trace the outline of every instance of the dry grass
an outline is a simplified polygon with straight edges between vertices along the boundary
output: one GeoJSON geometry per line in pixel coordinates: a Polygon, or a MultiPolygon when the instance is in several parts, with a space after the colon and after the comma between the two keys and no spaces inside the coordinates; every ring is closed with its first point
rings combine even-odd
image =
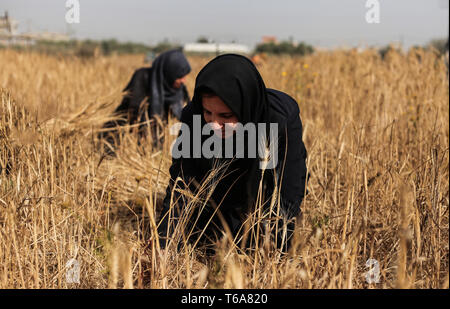
{"type": "MultiPolygon", "coordinates": [[[[253,254],[239,254],[225,238],[216,258],[205,261],[196,250],[182,250],[179,254],[170,246],[168,251],[158,251],[154,232],[159,205],[168,181],[171,136],[161,152],[153,151],[149,145],[137,146],[135,134],[127,134],[116,158],[102,160],[96,142],[96,133],[120,101],[121,91],[136,68],[143,66],[143,56],[115,56],[86,59],[55,57],[32,53],[0,50],[0,81],[1,93],[0,116],[0,165],[6,166],[9,156],[10,174],[0,174],[0,288],[104,288],[108,287],[165,288],[449,288],[449,110],[448,82],[444,62],[432,52],[417,51],[406,54],[390,53],[383,62],[374,52],[338,51],[318,54],[304,58],[270,58],[259,68],[267,86],[287,92],[299,102],[304,128],[304,139],[308,152],[309,192],[302,205],[304,217],[297,227],[293,249],[286,257],[265,246],[253,254]],[[380,283],[370,285],[365,281],[366,262],[370,257],[379,261],[381,272],[380,283]],[[66,283],[66,264],[73,257],[81,265],[80,284],[66,283]]],[[[190,58],[193,69],[187,83],[191,96],[196,74],[209,59],[190,58]]]]}

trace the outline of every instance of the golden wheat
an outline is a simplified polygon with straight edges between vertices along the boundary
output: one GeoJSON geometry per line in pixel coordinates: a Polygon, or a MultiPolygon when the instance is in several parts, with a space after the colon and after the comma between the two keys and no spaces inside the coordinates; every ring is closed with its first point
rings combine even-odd
{"type": "MultiPolygon", "coordinates": [[[[154,231],[169,175],[171,135],[161,151],[154,151],[150,145],[138,145],[135,133],[125,133],[115,159],[102,158],[96,134],[121,99],[121,92],[134,70],[144,65],[142,56],[101,56],[89,59],[50,56],[26,51],[0,50],[0,81],[1,93],[0,116],[0,164],[3,168],[0,177],[0,288],[368,288],[449,288],[449,210],[449,95],[447,73],[443,60],[433,51],[413,50],[405,54],[390,52],[383,61],[375,51],[345,51],[321,52],[304,58],[268,57],[259,69],[268,87],[287,92],[299,102],[304,129],[303,135],[308,154],[308,193],[302,205],[303,218],[297,225],[292,250],[285,256],[265,245],[252,254],[244,254],[235,248],[231,239],[225,236],[214,259],[204,259],[200,251],[186,247],[178,254],[173,246],[161,251],[154,231]],[[79,284],[66,282],[67,262],[75,258],[81,267],[79,284]],[[379,283],[368,283],[366,262],[376,258],[380,267],[379,283]]],[[[193,70],[186,84],[192,96],[196,73],[208,62],[207,58],[189,57],[193,70]]]]}

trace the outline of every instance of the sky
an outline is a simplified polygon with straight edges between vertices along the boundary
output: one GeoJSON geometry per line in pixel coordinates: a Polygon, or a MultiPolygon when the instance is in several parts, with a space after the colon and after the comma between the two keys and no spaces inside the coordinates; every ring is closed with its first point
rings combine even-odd
{"type": "Polygon", "coordinates": [[[292,38],[297,41],[303,41],[318,47],[330,48],[341,46],[380,46],[395,42],[403,44],[405,48],[419,44],[424,44],[435,38],[448,38],[449,0],[371,0],[379,3],[379,23],[367,23],[366,16],[372,7],[366,7],[366,0],[179,0],[78,0],[80,7],[80,22],[71,24],[66,23],[66,0],[0,0],[0,15],[6,11],[19,22],[19,32],[34,31],[44,31],[68,33],[74,38],[85,39],[104,39],[115,38],[120,41],[134,41],[153,45],[165,39],[175,43],[182,44],[195,41],[199,36],[205,36],[217,42],[224,43],[235,42],[252,46],[261,40],[262,36],[275,36],[280,40],[292,38]]]}

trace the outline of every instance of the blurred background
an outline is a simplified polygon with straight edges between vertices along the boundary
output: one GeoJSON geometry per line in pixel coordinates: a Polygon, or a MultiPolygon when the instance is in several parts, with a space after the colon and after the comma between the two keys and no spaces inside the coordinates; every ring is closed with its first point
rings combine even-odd
{"type": "Polygon", "coordinates": [[[33,1],[25,0],[2,0],[0,6],[0,45],[27,46],[31,48],[62,51],[76,47],[86,53],[95,49],[104,54],[115,52],[150,52],[148,56],[176,46],[184,47],[187,52],[207,53],[234,52],[249,54],[256,52],[307,54],[313,50],[357,47],[361,49],[372,47],[382,49],[393,44],[398,48],[425,47],[432,45],[443,52],[448,41],[448,0],[401,0],[389,1],[355,0],[334,1],[330,0],[308,1],[286,0],[281,1],[253,0],[195,0],[191,1],[179,0],[122,1],[114,0],[69,1],[51,0],[33,1]]]}

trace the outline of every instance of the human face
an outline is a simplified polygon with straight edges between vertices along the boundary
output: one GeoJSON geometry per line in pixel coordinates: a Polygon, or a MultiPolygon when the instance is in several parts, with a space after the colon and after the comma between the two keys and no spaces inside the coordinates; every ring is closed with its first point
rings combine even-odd
{"type": "Polygon", "coordinates": [[[184,76],[175,80],[172,86],[175,89],[179,89],[185,82],[186,81],[187,75],[184,76]]]}
{"type": "Polygon", "coordinates": [[[214,130],[215,134],[222,138],[227,138],[232,135],[237,125],[238,121],[237,117],[225,103],[217,96],[211,96],[205,95],[202,97],[203,115],[205,120],[214,130]],[[227,130],[224,129],[227,127],[227,130]]]}

